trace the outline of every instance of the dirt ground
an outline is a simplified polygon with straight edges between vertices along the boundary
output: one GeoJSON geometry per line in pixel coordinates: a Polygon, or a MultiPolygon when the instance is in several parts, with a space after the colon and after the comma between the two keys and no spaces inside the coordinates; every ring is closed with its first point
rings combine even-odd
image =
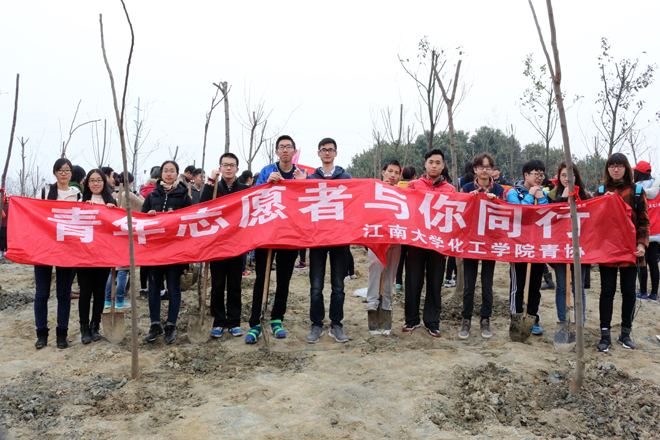
{"type": "MultiPolygon", "coordinates": [[[[394,330],[390,336],[372,336],[368,333],[364,300],[352,293],[367,284],[368,258],[363,248],[353,247],[358,278],[346,283],[344,329],[352,341],[342,345],[325,335],[316,346],[305,343],[310,326],[308,270],[295,270],[284,324],[289,337],[251,346],[231,336],[194,346],[186,338],[187,319],[197,308],[196,289],[184,292],[177,342],[167,347],[160,337],[154,345],[142,341],[149,327],[147,300],[138,299],[140,379],[130,380],[130,330],[122,344],[112,345],[106,339],[82,346],[77,323],[77,299],[72,304],[68,349],[57,350],[53,333],[46,348],[36,351],[32,302],[34,287],[32,268],[5,261],[0,262],[0,428],[9,439],[281,439],[378,439],[382,438],[441,439],[533,439],[660,438],[660,347],[654,335],[659,333],[660,305],[644,300],[634,322],[633,336],[639,350],[625,350],[615,342],[608,354],[597,353],[599,276],[596,268],[592,273],[592,289],[587,291],[586,366],[584,392],[573,396],[567,391],[576,355],[556,351],[552,345],[556,318],[553,292],[544,290],[541,307],[544,336],[532,336],[527,344],[509,341],[508,264],[496,264],[494,315],[492,319],[493,338],[485,341],[479,334],[477,317],[469,340],[458,339],[462,301],[455,297],[455,288],[443,289],[442,337],[434,340],[423,329],[402,334],[404,292],[397,292],[393,300],[394,330]]],[[[243,280],[243,330],[251,302],[253,275],[243,280]]],[[[50,329],[55,329],[55,299],[50,298],[50,329]]],[[[620,313],[620,300],[615,301],[615,323],[620,313]]],[[[331,287],[326,275],[326,308],[331,287]]],[[[612,332],[617,337],[621,326],[615,325],[612,332]]],[[[475,311],[479,311],[480,299],[477,294],[475,311]]]]}

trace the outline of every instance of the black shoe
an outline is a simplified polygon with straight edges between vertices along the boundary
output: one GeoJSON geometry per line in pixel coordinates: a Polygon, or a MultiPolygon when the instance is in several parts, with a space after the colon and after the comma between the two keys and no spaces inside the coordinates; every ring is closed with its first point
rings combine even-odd
{"type": "Polygon", "coordinates": [[[164,294],[163,292],[161,295],[161,301],[169,301],[170,299],[169,291],[167,289],[164,294]]]}
{"type": "Polygon", "coordinates": [[[605,330],[601,329],[601,339],[597,347],[597,348],[599,352],[608,352],[610,347],[611,347],[611,340],[610,331],[609,329],[605,330]]]}
{"type": "Polygon", "coordinates": [[[162,334],[163,334],[163,328],[161,324],[155,323],[153,325],[152,323],[149,333],[145,336],[145,341],[150,342],[151,342],[155,341],[156,337],[162,334]]]}
{"type": "Polygon", "coordinates": [[[554,282],[550,282],[552,283],[545,283],[541,286],[540,290],[555,290],[556,288],[554,282]]]}
{"type": "Polygon", "coordinates": [[[97,341],[101,339],[100,330],[100,323],[96,322],[92,322],[91,325],[91,337],[92,341],[97,341]]]}
{"type": "Polygon", "coordinates": [[[56,344],[58,349],[65,349],[68,347],[68,343],[67,338],[68,329],[66,329],[56,328],[56,344]]]}
{"type": "Polygon", "coordinates": [[[36,349],[40,349],[46,346],[47,346],[47,344],[49,329],[47,328],[45,329],[38,329],[36,330],[38,339],[37,340],[35,344],[36,349]]]}
{"type": "Polygon", "coordinates": [[[165,335],[164,338],[164,342],[167,344],[172,344],[176,339],[177,334],[176,330],[176,326],[171,324],[169,324],[164,327],[164,331],[165,335]]]}
{"type": "Polygon", "coordinates": [[[89,325],[82,325],[82,323],[80,328],[81,336],[81,340],[82,344],[87,344],[91,343],[92,339],[92,334],[89,325]]]}
{"type": "Polygon", "coordinates": [[[631,328],[622,327],[622,331],[617,341],[620,344],[625,348],[628,349],[635,349],[636,347],[634,343],[632,341],[630,337],[631,328]]]}

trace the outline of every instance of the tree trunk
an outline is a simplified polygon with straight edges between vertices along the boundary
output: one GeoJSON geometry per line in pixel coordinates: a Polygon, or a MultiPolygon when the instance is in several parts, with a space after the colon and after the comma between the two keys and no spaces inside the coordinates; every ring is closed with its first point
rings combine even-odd
{"type": "Polygon", "coordinates": [[[224,101],[225,123],[225,153],[228,153],[230,149],[230,132],[229,115],[228,92],[228,82],[225,81],[221,83],[224,96],[224,101]]]}
{"type": "Polygon", "coordinates": [[[7,155],[6,161],[0,184],[0,214],[3,209],[5,189],[6,179],[8,171],[12,149],[15,132],[16,123],[17,119],[18,101],[19,93],[19,86],[20,74],[17,74],[16,79],[16,85],[15,98],[13,119],[9,145],[7,155]]]}

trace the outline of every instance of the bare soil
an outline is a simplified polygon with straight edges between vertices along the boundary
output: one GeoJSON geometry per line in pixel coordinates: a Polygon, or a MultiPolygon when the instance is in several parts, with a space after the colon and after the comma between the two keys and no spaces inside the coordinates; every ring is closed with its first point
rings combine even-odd
{"type": "MultiPolygon", "coordinates": [[[[587,291],[586,365],[584,391],[574,396],[567,390],[574,366],[575,353],[560,353],[552,347],[556,317],[553,291],[543,291],[541,311],[544,336],[532,336],[526,344],[509,341],[508,263],[496,264],[493,338],[482,339],[478,327],[479,294],[475,300],[475,319],[470,339],[459,340],[462,301],[453,288],[443,289],[442,338],[432,338],[423,330],[402,334],[404,293],[396,292],[393,302],[394,331],[389,337],[369,335],[363,299],[352,294],[367,283],[368,258],[363,248],[353,247],[358,278],[346,282],[344,329],[352,341],[342,345],[325,335],[316,346],[305,343],[310,326],[308,270],[295,270],[284,324],[289,337],[252,346],[228,335],[201,345],[192,345],[186,338],[187,321],[197,308],[196,287],[184,292],[177,341],[171,345],[142,342],[149,325],[147,299],[137,299],[139,318],[140,379],[130,380],[130,310],[126,313],[129,332],[122,343],[114,346],[105,340],[82,346],[77,323],[77,299],[73,301],[67,350],[57,350],[53,333],[46,348],[37,351],[32,303],[34,291],[33,267],[0,261],[0,428],[9,439],[277,439],[365,439],[378,438],[486,439],[497,438],[532,439],[660,438],[660,346],[654,336],[659,333],[660,305],[644,300],[635,319],[633,336],[639,350],[625,350],[615,342],[608,354],[597,353],[599,280],[597,268],[592,271],[592,289],[587,291]]],[[[242,328],[246,330],[254,275],[244,278],[242,328]]],[[[56,301],[52,293],[49,318],[51,330],[55,328],[56,301]]],[[[615,299],[615,322],[619,322],[620,298],[615,299]]],[[[325,288],[327,308],[330,289],[328,275],[325,288]]],[[[613,339],[620,333],[618,324],[612,329],[613,339]]]]}

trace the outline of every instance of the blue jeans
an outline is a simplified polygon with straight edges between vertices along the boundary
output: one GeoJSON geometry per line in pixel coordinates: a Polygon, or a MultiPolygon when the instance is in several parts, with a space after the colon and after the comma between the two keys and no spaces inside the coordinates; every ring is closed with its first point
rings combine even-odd
{"type": "Polygon", "coordinates": [[[323,321],[325,317],[325,312],[323,292],[326,264],[328,253],[330,256],[330,266],[331,292],[329,312],[329,317],[331,322],[331,326],[337,326],[342,327],[341,322],[343,318],[343,307],[345,295],[344,290],[344,278],[347,272],[347,246],[311,248],[309,255],[310,287],[310,319],[313,326],[323,326],[323,321]]]}
{"type": "MultiPolygon", "coordinates": [[[[53,266],[34,266],[36,291],[34,304],[35,322],[37,330],[48,329],[48,300],[50,295],[51,277],[53,266]]],[[[57,308],[57,328],[64,329],[68,329],[68,325],[71,305],[71,278],[72,268],[68,267],[55,267],[56,271],[56,293],[58,305],[57,308]]]]}
{"type": "Polygon", "coordinates": [[[160,292],[164,287],[163,280],[166,276],[169,295],[168,317],[167,322],[172,324],[176,324],[180,308],[181,300],[181,265],[173,264],[174,265],[154,266],[149,267],[150,272],[149,293],[148,299],[149,307],[149,311],[151,323],[161,323],[161,297],[160,292]]]}
{"type": "MultiPolygon", "coordinates": [[[[566,264],[560,263],[554,263],[553,267],[555,271],[556,279],[556,304],[558,320],[561,322],[566,322],[566,289],[567,285],[566,281],[567,275],[566,268],[566,264]]],[[[583,324],[586,319],[586,298],[584,290],[584,286],[586,273],[589,269],[588,265],[581,265],[582,267],[581,273],[582,283],[583,324]]],[[[573,297],[573,301],[575,298],[574,265],[571,263],[571,281],[573,297]]],[[[574,315],[574,322],[576,319],[574,315]]]]}
{"type": "MultiPolygon", "coordinates": [[[[117,275],[116,279],[117,285],[115,301],[116,304],[123,303],[125,299],[125,294],[127,282],[127,279],[129,271],[127,270],[121,270],[117,271],[117,275]]],[[[108,278],[105,289],[105,301],[111,301],[111,281],[112,277],[111,274],[108,278]]]]}

